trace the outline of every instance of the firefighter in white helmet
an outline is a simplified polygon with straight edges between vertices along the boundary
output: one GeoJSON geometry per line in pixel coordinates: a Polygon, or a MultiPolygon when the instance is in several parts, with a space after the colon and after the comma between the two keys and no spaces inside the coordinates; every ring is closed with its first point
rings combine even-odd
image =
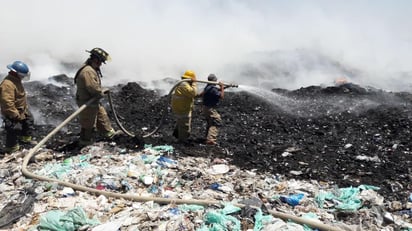
{"type": "MultiPolygon", "coordinates": [[[[102,64],[112,60],[107,52],[100,48],[95,48],[89,51],[90,56],[82,67],[76,73],[74,80],[77,87],[76,96],[76,103],[80,107],[94,97],[101,98],[110,91],[108,88],[102,88],[101,83],[102,74],[100,68],[102,64]]],[[[89,145],[94,142],[93,133],[95,129],[108,139],[113,138],[116,133],[111,124],[111,122],[105,109],[97,99],[79,114],[79,121],[81,127],[79,145],[82,146],[89,145]]]]}

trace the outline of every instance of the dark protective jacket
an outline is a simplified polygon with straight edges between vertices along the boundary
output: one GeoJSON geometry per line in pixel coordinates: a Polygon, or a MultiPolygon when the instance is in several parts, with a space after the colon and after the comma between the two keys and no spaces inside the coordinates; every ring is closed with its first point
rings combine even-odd
{"type": "Polygon", "coordinates": [[[204,105],[208,107],[216,107],[220,99],[221,94],[220,89],[218,89],[215,85],[209,84],[205,87],[203,95],[203,105],[204,105]]]}
{"type": "Polygon", "coordinates": [[[1,112],[3,116],[9,119],[14,120],[23,120],[29,114],[26,93],[22,83],[22,79],[17,76],[13,76],[9,74],[4,79],[0,85],[0,93],[1,99],[0,97],[1,112]]]}
{"type": "MultiPolygon", "coordinates": [[[[85,65],[80,69],[75,77],[75,82],[77,87],[76,96],[76,101],[79,106],[84,104],[91,99],[95,97],[99,97],[103,96],[101,84],[101,80],[96,70],[89,65],[85,65]]],[[[99,105],[99,101],[97,100],[90,105],[96,107],[99,105]]]]}

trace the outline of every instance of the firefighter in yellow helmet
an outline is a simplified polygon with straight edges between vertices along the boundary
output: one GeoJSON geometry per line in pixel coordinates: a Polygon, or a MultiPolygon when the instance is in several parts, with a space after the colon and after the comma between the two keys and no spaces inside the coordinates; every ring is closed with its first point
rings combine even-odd
{"type": "MultiPolygon", "coordinates": [[[[90,56],[85,63],[77,72],[75,76],[74,81],[77,87],[76,96],[76,103],[80,107],[91,99],[96,97],[100,99],[110,91],[106,88],[102,88],[101,83],[102,74],[100,70],[101,64],[111,60],[109,54],[101,48],[95,48],[89,51],[90,56]]],[[[92,144],[94,141],[93,136],[94,128],[106,138],[112,138],[116,133],[111,124],[111,122],[104,107],[100,104],[99,100],[96,100],[79,114],[79,120],[81,128],[80,135],[79,145],[84,146],[92,144]]]]}
{"type": "Polygon", "coordinates": [[[183,79],[188,79],[193,81],[184,82],[180,83],[176,88],[173,93],[171,99],[171,108],[176,120],[176,125],[173,134],[178,140],[180,142],[186,142],[190,135],[191,129],[191,120],[192,112],[194,104],[194,98],[197,96],[196,75],[192,70],[188,70],[180,77],[183,79]]]}

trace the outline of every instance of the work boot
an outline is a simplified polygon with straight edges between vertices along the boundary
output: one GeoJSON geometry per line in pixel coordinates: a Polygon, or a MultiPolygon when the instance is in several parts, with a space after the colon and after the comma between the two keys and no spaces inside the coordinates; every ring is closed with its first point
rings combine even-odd
{"type": "Polygon", "coordinates": [[[217,143],[215,141],[211,140],[207,140],[205,143],[208,145],[216,145],[217,143]]]}
{"type": "Polygon", "coordinates": [[[79,146],[84,147],[85,146],[92,145],[94,143],[93,140],[87,140],[79,139],[79,143],[78,141],[79,146]]]}
{"type": "Polygon", "coordinates": [[[10,154],[15,152],[19,150],[20,148],[19,144],[17,144],[11,147],[5,147],[5,152],[10,154]]]}
{"type": "Polygon", "coordinates": [[[115,135],[115,130],[112,128],[111,130],[103,134],[104,137],[110,139],[114,137],[115,135]]]}
{"type": "Polygon", "coordinates": [[[32,137],[30,136],[20,136],[20,141],[25,144],[30,144],[34,145],[38,143],[37,142],[32,140],[32,137]]]}
{"type": "Polygon", "coordinates": [[[112,128],[111,130],[103,134],[104,137],[108,139],[112,139],[116,136],[123,134],[124,134],[123,131],[119,130],[117,130],[117,131],[112,128]]]}
{"type": "Polygon", "coordinates": [[[78,145],[82,147],[86,146],[91,145],[94,143],[93,134],[93,129],[88,129],[82,128],[80,132],[80,136],[79,140],[78,145]]]}
{"type": "Polygon", "coordinates": [[[175,128],[172,134],[174,138],[175,137],[177,140],[178,138],[178,132],[177,128],[175,128]]]}

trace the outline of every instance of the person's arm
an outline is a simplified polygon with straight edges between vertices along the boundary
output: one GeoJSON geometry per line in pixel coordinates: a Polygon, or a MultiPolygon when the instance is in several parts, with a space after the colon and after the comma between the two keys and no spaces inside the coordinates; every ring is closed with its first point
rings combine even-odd
{"type": "Polygon", "coordinates": [[[0,103],[1,103],[4,115],[8,118],[14,120],[20,120],[22,119],[18,110],[15,105],[15,89],[14,85],[4,82],[1,87],[0,92],[1,90],[1,99],[0,103]]]}
{"type": "Polygon", "coordinates": [[[224,91],[225,87],[223,83],[221,82],[219,82],[220,90],[220,99],[223,99],[224,97],[224,91]]]}
{"type": "Polygon", "coordinates": [[[192,98],[196,97],[197,93],[197,88],[196,84],[193,84],[194,82],[191,84],[187,83],[183,83],[184,85],[180,88],[182,95],[183,96],[188,98],[192,98]]]}
{"type": "Polygon", "coordinates": [[[101,86],[100,85],[99,76],[98,78],[97,74],[90,70],[86,70],[88,71],[84,71],[83,75],[85,83],[85,86],[88,92],[94,97],[103,95],[103,90],[101,86]]]}

